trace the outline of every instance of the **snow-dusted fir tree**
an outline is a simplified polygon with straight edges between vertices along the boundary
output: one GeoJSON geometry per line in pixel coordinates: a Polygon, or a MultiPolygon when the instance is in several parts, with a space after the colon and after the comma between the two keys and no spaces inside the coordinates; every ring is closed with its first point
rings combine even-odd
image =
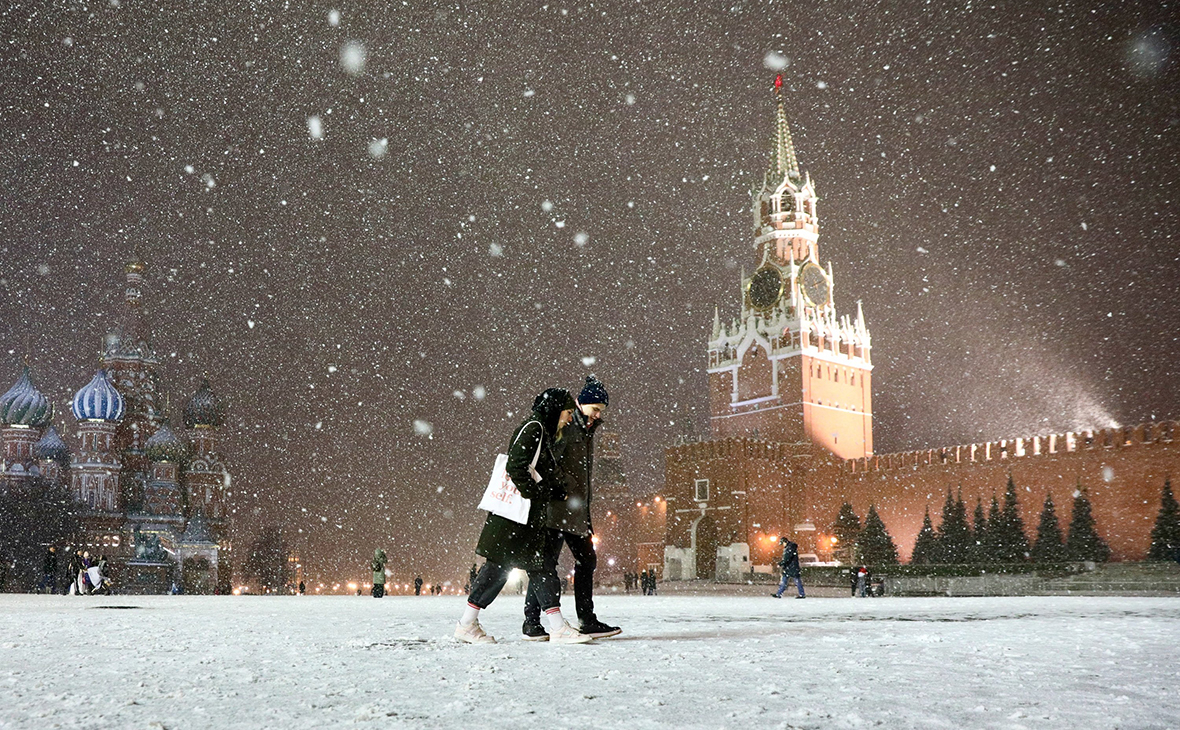
{"type": "Polygon", "coordinates": [[[942,520],[938,530],[938,551],[935,562],[951,564],[961,564],[969,562],[972,539],[970,526],[967,520],[966,508],[961,495],[961,488],[957,500],[948,489],[942,512],[942,520]]]}
{"type": "Polygon", "coordinates": [[[970,553],[970,562],[979,563],[988,562],[987,542],[989,538],[987,530],[987,520],[981,498],[977,498],[977,504],[974,511],[972,536],[973,540],[970,553]]]}
{"type": "Polygon", "coordinates": [[[1029,546],[1022,519],[1019,515],[1016,490],[1012,476],[1009,473],[1004,500],[1004,505],[1000,515],[1000,529],[996,537],[997,559],[1001,562],[1020,562],[1026,560],[1029,556],[1029,546]]]}
{"type": "Polygon", "coordinates": [[[1066,560],[1066,550],[1061,529],[1051,494],[1047,494],[1039,520],[1035,542],[1031,550],[1031,556],[1034,561],[1046,563],[1053,562],[1061,562],[1066,560]]]}
{"type": "Polygon", "coordinates": [[[1110,558],[1111,550],[1098,533],[1086,492],[1080,485],[1075,495],[1070,526],[1066,544],[1067,556],[1070,561],[1082,561],[1105,562],[1110,558]]]}
{"type": "Polygon", "coordinates": [[[988,514],[985,538],[981,551],[982,562],[991,563],[1003,562],[1001,548],[1003,537],[1002,514],[997,497],[993,494],[988,514]]]}
{"type": "Polygon", "coordinates": [[[861,533],[861,522],[850,503],[844,502],[841,507],[836,519],[831,528],[834,536],[837,540],[835,552],[837,559],[844,563],[850,564],[858,560],[859,556],[855,555],[855,549],[856,543],[861,533]]]}
{"type": "Polygon", "coordinates": [[[863,562],[872,566],[893,565],[898,564],[898,555],[896,547],[884,524],[877,513],[874,506],[870,505],[865,521],[864,528],[857,543],[859,553],[863,562]]]}
{"type": "Polygon", "coordinates": [[[938,536],[933,527],[928,506],[927,505],[922,526],[917,536],[911,556],[910,564],[917,565],[931,564],[938,561],[939,545],[938,536]]]}
{"type": "Polygon", "coordinates": [[[1169,478],[1165,480],[1161,497],[1161,504],[1154,527],[1151,533],[1151,543],[1148,555],[1148,560],[1158,561],[1165,560],[1180,560],[1180,508],[1173,494],[1169,478]]]}

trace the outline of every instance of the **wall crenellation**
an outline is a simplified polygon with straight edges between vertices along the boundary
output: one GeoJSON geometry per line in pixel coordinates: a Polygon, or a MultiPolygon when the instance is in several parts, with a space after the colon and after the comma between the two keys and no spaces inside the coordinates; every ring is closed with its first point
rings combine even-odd
{"type": "Polygon", "coordinates": [[[996,440],[986,442],[876,455],[860,459],[852,459],[844,462],[844,468],[850,472],[883,471],[958,463],[982,463],[1105,448],[1123,448],[1152,443],[1171,443],[1180,429],[1180,423],[1172,420],[1137,425],[996,440]]]}

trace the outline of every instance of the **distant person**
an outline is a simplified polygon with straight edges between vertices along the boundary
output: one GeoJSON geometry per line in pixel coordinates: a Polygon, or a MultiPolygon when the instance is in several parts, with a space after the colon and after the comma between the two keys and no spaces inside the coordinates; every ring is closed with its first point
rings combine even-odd
{"type": "Polygon", "coordinates": [[[525,569],[543,612],[551,643],[582,643],[593,641],[591,637],[572,628],[561,615],[558,579],[554,572],[546,569],[544,558],[546,542],[546,518],[550,500],[564,496],[564,478],[552,452],[552,446],[561,430],[571,421],[576,404],[568,390],[550,387],[535,398],[531,411],[514,431],[509,444],[506,472],[521,495],[531,501],[527,523],[521,524],[492,513],[487,517],[475,551],[486,559],[472,585],[465,610],[455,629],[455,639],[469,643],[495,643],[495,639],[485,633],[479,622],[479,613],[500,594],[513,568],[525,569]]]}
{"type": "Polygon", "coordinates": [[[414,588],[414,595],[418,596],[421,595],[421,590],[424,582],[421,576],[416,576],[413,582],[414,588]]]}
{"type": "Polygon", "coordinates": [[[298,584],[298,595],[305,595],[305,582],[301,579],[298,584]]]}
{"type": "Polygon", "coordinates": [[[375,550],[373,559],[370,564],[370,569],[372,572],[372,584],[371,595],[375,598],[382,598],[385,592],[387,556],[382,547],[375,550]]]}
{"type": "MultiPolygon", "coordinates": [[[[545,567],[556,574],[562,548],[567,546],[575,561],[573,584],[576,610],[581,632],[598,639],[621,634],[621,628],[601,622],[595,613],[593,595],[597,559],[591,518],[594,435],[608,408],[609,396],[603,384],[593,376],[588,376],[575,402],[576,407],[570,424],[563,429],[552,450],[564,477],[564,498],[549,501],[546,523],[545,567]]],[[[525,640],[546,640],[547,633],[540,622],[540,610],[535,589],[532,582],[526,598],[522,631],[525,640]]],[[[564,592],[566,578],[562,577],[564,592]]]]}
{"type": "Polygon", "coordinates": [[[804,587],[801,580],[801,569],[798,554],[798,545],[785,536],[778,541],[783,545],[783,553],[780,562],[782,577],[779,585],[773,597],[780,598],[793,579],[797,589],[797,599],[805,598],[804,587]]]}
{"type": "Polygon", "coordinates": [[[57,593],[57,584],[58,558],[55,546],[50,546],[47,550],[43,561],[42,570],[42,578],[39,585],[39,591],[45,591],[52,594],[57,593]]]}
{"type": "Polygon", "coordinates": [[[870,577],[870,573],[867,566],[862,565],[857,568],[856,575],[856,595],[859,597],[866,597],[866,588],[869,584],[870,577]]]}

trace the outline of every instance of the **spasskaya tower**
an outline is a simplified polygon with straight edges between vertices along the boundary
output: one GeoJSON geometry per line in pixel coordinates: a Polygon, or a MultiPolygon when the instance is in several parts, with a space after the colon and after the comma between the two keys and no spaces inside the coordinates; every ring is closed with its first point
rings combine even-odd
{"type": "Polygon", "coordinates": [[[776,127],[770,164],[760,185],[753,190],[751,214],[755,268],[750,276],[741,275],[741,316],[724,325],[717,310],[708,344],[711,437],[750,436],[777,442],[816,442],[844,460],[872,455],[871,339],[859,301],[855,319],[837,314],[832,263],[821,263],[818,246],[817,194],[809,174],[800,171],[787,121],[780,76],[775,79],[776,127]]]}

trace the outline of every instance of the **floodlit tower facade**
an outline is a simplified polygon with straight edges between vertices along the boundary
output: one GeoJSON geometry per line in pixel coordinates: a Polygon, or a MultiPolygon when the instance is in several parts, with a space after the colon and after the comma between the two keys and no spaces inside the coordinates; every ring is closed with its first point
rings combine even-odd
{"type": "Polygon", "coordinates": [[[753,243],[756,267],[751,275],[741,277],[742,313],[726,325],[717,310],[708,344],[708,364],[712,437],[748,436],[776,442],[814,442],[842,458],[859,458],[872,455],[871,337],[859,302],[855,318],[836,314],[833,266],[821,262],[818,246],[819,224],[816,189],[809,174],[800,170],[788,126],[780,76],[775,79],[776,129],[770,164],[760,186],[752,192],[753,243]]]}

